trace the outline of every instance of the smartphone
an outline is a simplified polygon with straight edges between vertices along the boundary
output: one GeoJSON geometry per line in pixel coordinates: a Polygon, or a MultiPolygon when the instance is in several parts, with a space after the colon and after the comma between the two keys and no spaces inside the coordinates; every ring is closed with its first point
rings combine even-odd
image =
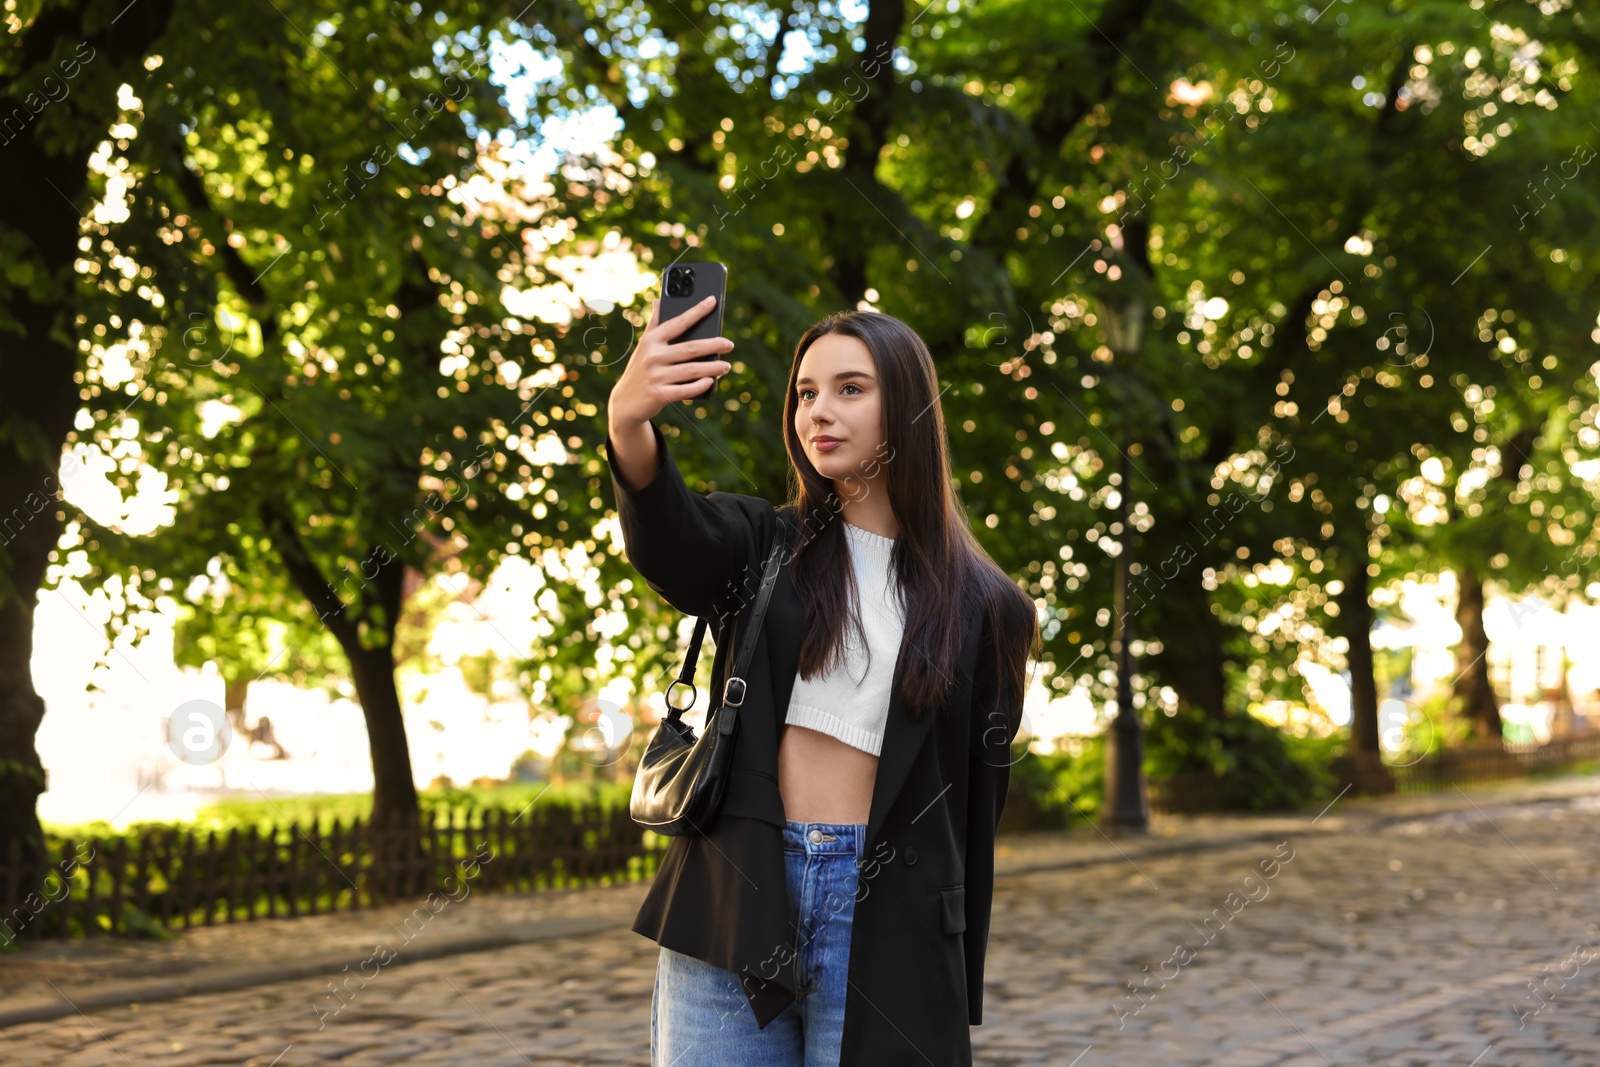
{"type": "MultiPolygon", "coordinates": [[[[727,271],[725,265],[715,262],[675,263],[667,268],[661,300],[660,321],[664,322],[685,312],[709,295],[717,298],[713,309],[676,338],[675,343],[709,339],[722,336],[726,298],[727,271]]],[[[714,378],[711,385],[702,393],[692,398],[698,400],[710,398],[715,394],[718,379],[714,378]]],[[[705,355],[690,361],[720,360],[722,355],[705,355]]]]}

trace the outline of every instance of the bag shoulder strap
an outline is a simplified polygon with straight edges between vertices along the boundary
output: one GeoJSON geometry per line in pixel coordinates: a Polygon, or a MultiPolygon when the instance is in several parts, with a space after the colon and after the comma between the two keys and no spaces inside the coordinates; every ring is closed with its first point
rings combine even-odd
{"type": "MultiPolygon", "coordinates": [[[[745,628],[732,672],[724,683],[722,705],[730,709],[727,714],[719,716],[719,732],[726,734],[732,731],[737,709],[743,704],[746,692],[745,676],[761,629],[772,591],[783,562],[783,553],[789,541],[789,526],[780,511],[778,515],[779,529],[765,563],[762,580],[749,621],[745,628]]],[[[702,615],[697,621],[685,662],[676,681],[693,687],[693,677],[708,619],[702,615]]],[[[669,698],[669,714],[680,714],[686,709],[673,709],[669,698]]]]}
{"type": "MultiPolygon", "coordinates": [[[[745,678],[753,651],[761,630],[773,587],[783,562],[783,553],[788,541],[788,529],[780,513],[778,517],[779,528],[765,565],[762,583],[731,674],[725,681],[721,704],[723,708],[738,709],[744,702],[747,688],[745,678]]],[[[725,735],[732,732],[737,712],[719,716],[719,732],[725,735]]]]}

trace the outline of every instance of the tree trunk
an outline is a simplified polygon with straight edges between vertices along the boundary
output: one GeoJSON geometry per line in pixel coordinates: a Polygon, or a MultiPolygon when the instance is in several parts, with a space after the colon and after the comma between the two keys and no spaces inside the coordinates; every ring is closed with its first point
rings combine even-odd
{"type": "Polygon", "coordinates": [[[242,726],[247,717],[246,713],[248,692],[252,679],[246,675],[226,680],[225,685],[225,708],[231,713],[237,709],[239,716],[238,725],[242,726]]]}
{"type": "MultiPolygon", "coordinates": [[[[1197,655],[1191,650],[1185,649],[1182,653],[1163,657],[1166,661],[1161,675],[1171,683],[1180,700],[1187,705],[1203,710],[1210,718],[1219,719],[1226,716],[1225,678],[1220,658],[1212,659],[1205,655],[1197,655]]],[[[1215,649],[1216,655],[1220,657],[1220,649],[1215,649]]]]}
{"type": "Polygon", "coordinates": [[[379,892],[388,899],[402,899],[424,893],[428,879],[423,870],[420,808],[395,678],[392,648],[384,647],[373,649],[347,649],[368,733],[370,757],[375,777],[370,844],[380,872],[379,892]]]}
{"type": "MultiPolygon", "coordinates": [[[[33,689],[30,666],[33,647],[33,615],[38,596],[30,592],[0,603],[0,859],[8,857],[15,846],[24,869],[41,866],[44,858],[43,832],[37,817],[37,799],[46,789],[46,776],[34,740],[45,710],[44,700],[33,689]]],[[[11,893],[7,864],[0,861],[0,900],[21,899],[32,888],[25,884],[11,893]]],[[[14,557],[9,576],[13,580],[28,580],[14,557]]]]}
{"type": "Polygon", "coordinates": [[[1455,712],[1470,723],[1472,737],[1484,739],[1503,739],[1503,726],[1496,697],[1491,687],[1487,657],[1489,642],[1483,623],[1484,591],[1482,579],[1473,567],[1466,565],[1457,570],[1458,599],[1454,616],[1462,633],[1457,649],[1457,675],[1454,685],[1455,712]]]}
{"type": "MultiPolygon", "coordinates": [[[[74,347],[55,331],[72,320],[68,302],[35,303],[21,286],[14,290],[6,310],[22,324],[23,336],[0,335],[0,511],[0,697],[0,858],[7,857],[14,841],[26,860],[42,855],[42,831],[36,815],[37,797],[46,790],[46,778],[34,741],[46,707],[34,687],[31,672],[35,609],[50,557],[61,535],[59,464],[80,398],[73,377],[78,362],[74,347]]],[[[54,227],[29,234],[51,272],[70,279],[78,219],[70,204],[55,198],[62,211],[25,189],[32,181],[3,198],[10,206],[0,210],[0,229],[13,229],[15,212],[54,216],[54,227]]],[[[28,138],[18,138],[6,150],[17,153],[15,177],[21,182],[23,172],[54,173],[75,193],[84,185],[59,176],[63,167],[36,150],[28,138]]]]}
{"type": "MultiPolygon", "coordinates": [[[[367,729],[374,782],[372,814],[369,822],[375,856],[386,871],[391,860],[403,861],[409,869],[421,870],[420,808],[403,721],[402,708],[395,680],[394,638],[403,606],[404,564],[384,550],[375,574],[362,586],[354,605],[342,602],[302,539],[293,514],[270,500],[257,505],[263,527],[287,572],[337,640],[349,663],[367,729]]],[[[377,888],[380,896],[410,895],[421,882],[417,879],[384,877],[377,888]]],[[[381,553],[371,551],[363,559],[377,559],[381,553]]]]}
{"type": "Polygon", "coordinates": [[[1202,568],[1195,564],[1185,566],[1166,584],[1157,584],[1150,589],[1135,588],[1131,610],[1137,614],[1145,606],[1143,602],[1158,595],[1161,599],[1157,636],[1161,642],[1162,652],[1153,657],[1159,677],[1171,685],[1183,703],[1202,710],[1215,720],[1226,716],[1226,686],[1221,626],[1211,607],[1211,599],[1202,582],[1202,568]]]}
{"type": "Polygon", "coordinates": [[[1560,679],[1552,694],[1555,706],[1551,728],[1552,736],[1556,738],[1566,738],[1574,735],[1576,710],[1573,702],[1569,678],[1570,660],[1567,647],[1563,645],[1560,649],[1560,679]]]}
{"type": "Polygon", "coordinates": [[[402,709],[395,680],[392,651],[386,647],[375,649],[346,649],[369,737],[369,749],[374,775],[373,819],[382,823],[397,818],[415,818],[419,813],[418,793],[415,785],[408,741],[404,729],[402,709]]]}
{"type": "MultiPolygon", "coordinates": [[[[63,449],[80,399],[74,377],[79,359],[71,339],[73,269],[80,218],[73,204],[61,198],[79,195],[86,181],[86,159],[49,156],[34,139],[32,124],[4,147],[10,192],[0,199],[0,232],[15,234],[31,244],[52,283],[44,288],[52,295],[36,301],[27,285],[11,288],[5,311],[19,322],[22,335],[0,332],[0,555],[0,577],[0,859],[17,841],[24,857],[39,856],[43,843],[35,806],[47,783],[34,740],[45,710],[31,677],[34,615],[46,569],[61,533],[59,468],[63,449]],[[55,181],[63,193],[51,190],[49,181],[55,181]]],[[[0,114],[12,115],[14,100],[0,92],[0,114]]]]}
{"type": "MultiPolygon", "coordinates": [[[[336,593],[302,539],[293,515],[269,500],[258,505],[261,521],[287,572],[337,640],[351,666],[352,676],[367,726],[374,777],[373,820],[416,820],[419,808],[395,680],[394,629],[403,609],[404,565],[385,551],[374,575],[362,586],[355,604],[347,606],[336,593]]],[[[363,559],[377,559],[378,552],[369,552],[363,559]]]]}
{"type": "Polygon", "coordinates": [[[14,843],[26,859],[42,856],[43,840],[35,805],[47,782],[34,740],[46,707],[32,684],[30,664],[37,593],[60,534],[58,473],[63,449],[79,405],[78,358],[74,320],[77,276],[74,268],[81,218],[76,202],[87,184],[89,156],[118,112],[114,88],[165,31],[173,0],[150,0],[118,15],[114,28],[97,7],[97,32],[85,35],[82,23],[90,4],[48,5],[9,38],[6,48],[30,81],[0,83],[0,116],[29,115],[20,98],[35,91],[40,68],[57,55],[77,56],[97,67],[72,92],[72,127],[90,131],[83,140],[64,139],[59,129],[48,144],[38,139],[39,122],[28,121],[3,144],[8,192],[0,200],[0,233],[28,251],[7,268],[31,271],[31,280],[14,274],[4,309],[15,321],[18,330],[0,332],[0,598],[0,858],[8,856],[14,843]]]}
{"type": "Polygon", "coordinates": [[[1371,607],[1368,561],[1364,554],[1346,552],[1347,562],[1342,569],[1342,588],[1336,599],[1343,624],[1341,628],[1348,644],[1347,661],[1351,676],[1352,704],[1351,747],[1354,752],[1377,753],[1380,749],[1376,683],[1374,673],[1374,660],[1370,637],[1374,619],[1371,607]]]}

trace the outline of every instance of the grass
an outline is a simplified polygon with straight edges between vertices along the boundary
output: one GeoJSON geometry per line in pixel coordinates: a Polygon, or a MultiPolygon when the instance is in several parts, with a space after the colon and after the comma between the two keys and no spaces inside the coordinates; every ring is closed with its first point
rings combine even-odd
{"type": "MultiPolygon", "coordinates": [[[[308,830],[314,823],[319,830],[328,831],[335,819],[347,827],[353,818],[370,816],[373,796],[369,793],[314,794],[267,798],[256,796],[230,797],[199,809],[192,819],[173,822],[135,823],[119,831],[103,820],[74,825],[46,824],[46,835],[59,839],[106,838],[136,833],[154,826],[202,831],[255,827],[261,830],[290,823],[308,830]]],[[[445,787],[421,791],[418,798],[424,810],[455,811],[494,808],[520,812],[534,803],[541,807],[614,807],[628,803],[632,782],[576,782],[554,785],[544,782],[507,782],[494,786],[445,787]]]]}

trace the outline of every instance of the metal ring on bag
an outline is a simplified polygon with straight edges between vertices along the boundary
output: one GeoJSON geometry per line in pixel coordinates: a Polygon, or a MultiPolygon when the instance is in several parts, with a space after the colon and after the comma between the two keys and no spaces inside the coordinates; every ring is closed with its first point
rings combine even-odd
{"type": "Polygon", "coordinates": [[[674,678],[669,684],[665,697],[668,708],[672,711],[680,713],[686,712],[691,709],[698,695],[697,687],[691,682],[687,682],[680,678],[674,678]],[[680,708],[673,705],[671,698],[673,687],[680,684],[689,686],[692,692],[690,703],[680,708]]]}

